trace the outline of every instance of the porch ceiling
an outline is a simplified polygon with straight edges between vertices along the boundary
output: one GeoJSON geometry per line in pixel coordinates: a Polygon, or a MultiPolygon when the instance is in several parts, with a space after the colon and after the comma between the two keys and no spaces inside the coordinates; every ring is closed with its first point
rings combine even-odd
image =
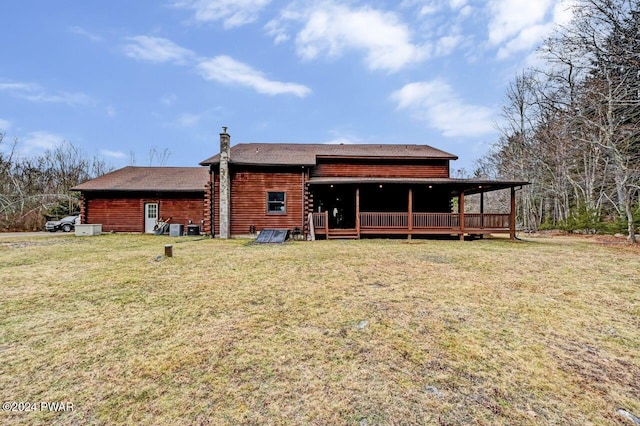
{"type": "Polygon", "coordinates": [[[392,178],[370,177],[318,177],[309,179],[308,183],[312,185],[341,184],[406,184],[443,186],[451,188],[454,192],[459,192],[463,191],[467,194],[486,192],[527,185],[530,182],[522,181],[503,181],[483,179],[467,179],[445,178],[392,178]]]}

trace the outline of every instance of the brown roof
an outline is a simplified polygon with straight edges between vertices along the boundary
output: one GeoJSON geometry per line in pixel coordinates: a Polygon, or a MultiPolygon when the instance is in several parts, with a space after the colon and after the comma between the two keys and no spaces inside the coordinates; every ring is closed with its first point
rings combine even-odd
{"type": "Polygon", "coordinates": [[[143,191],[166,192],[194,192],[204,191],[206,183],[209,178],[208,170],[203,167],[147,167],[127,166],[78,185],[70,189],[77,191],[143,191]]]}
{"type": "MultiPolygon", "coordinates": [[[[321,144],[296,144],[274,143],[240,143],[231,148],[230,162],[237,164],[260,165],[303,165],[310,166],[315,165],[317,157],[387,158],[402,159],[445,159],[456,160],[457,156],[427,145],[366,144],[351,144],[343,145],[321,144]]],[[[219,153],[199,163],[202,165],[219,164],[219,153]]]]}

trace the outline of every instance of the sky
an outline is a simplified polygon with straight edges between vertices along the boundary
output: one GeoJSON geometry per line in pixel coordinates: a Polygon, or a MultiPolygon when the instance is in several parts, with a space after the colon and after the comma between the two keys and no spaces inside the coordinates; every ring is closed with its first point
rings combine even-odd
{"type": "Polygon", "coordinates": [[[253,0],[112,0],[108,1],[46,0],[2,2],[3,30],[0,39],[0,130],[6,137],[0,148],[6,151],[16,138],[20,156],[38,155],[67,141],[80,148],[85,155],[102,159],[111,167],[159,165],[161,156],[167,166],[192,166],[218,152],[221,127],[227,126],[233,145],[240,142],[427,144],[459,156],[451,168],[472,171],[476,162],[499,138],[499,127],[506,89],[517,73],[536,61],[535,50],[555,25],[571,19],[567,3],[560,0],[331,0],[305,1],[253,0]]]}

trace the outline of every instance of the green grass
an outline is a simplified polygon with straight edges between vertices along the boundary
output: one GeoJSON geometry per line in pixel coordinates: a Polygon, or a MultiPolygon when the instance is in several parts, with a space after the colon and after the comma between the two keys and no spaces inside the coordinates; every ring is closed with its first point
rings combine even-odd
{"type": "Polygon", "coordinates": [[[0,423],[7,424],[392,424],[625,424],[615,411],[621,407],[640,416],[640,251],[636,248],[600,244],[595,240],[553,237],[513,242],[501,239],[476,241],[380,240],[296,242],[282,245],[251,245],[245,240],[220,240],[121,235],[95,237],[0,238],[0,401],[72,401],[74,412],[0,412],[0,423]],[[167,243],[174,243],[174,257],[156,259],[167,243]]]}

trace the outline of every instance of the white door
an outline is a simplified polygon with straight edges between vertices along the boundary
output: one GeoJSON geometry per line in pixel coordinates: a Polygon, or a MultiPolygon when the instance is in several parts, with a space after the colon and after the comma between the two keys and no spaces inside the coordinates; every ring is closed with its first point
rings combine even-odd
{"type": "Polygon", "coordinates": [[[156,226],[158,217],[158,203],[145,203],[144,207],[145,213],[145,233],[154,233],[154,227],[156,226]]]}

